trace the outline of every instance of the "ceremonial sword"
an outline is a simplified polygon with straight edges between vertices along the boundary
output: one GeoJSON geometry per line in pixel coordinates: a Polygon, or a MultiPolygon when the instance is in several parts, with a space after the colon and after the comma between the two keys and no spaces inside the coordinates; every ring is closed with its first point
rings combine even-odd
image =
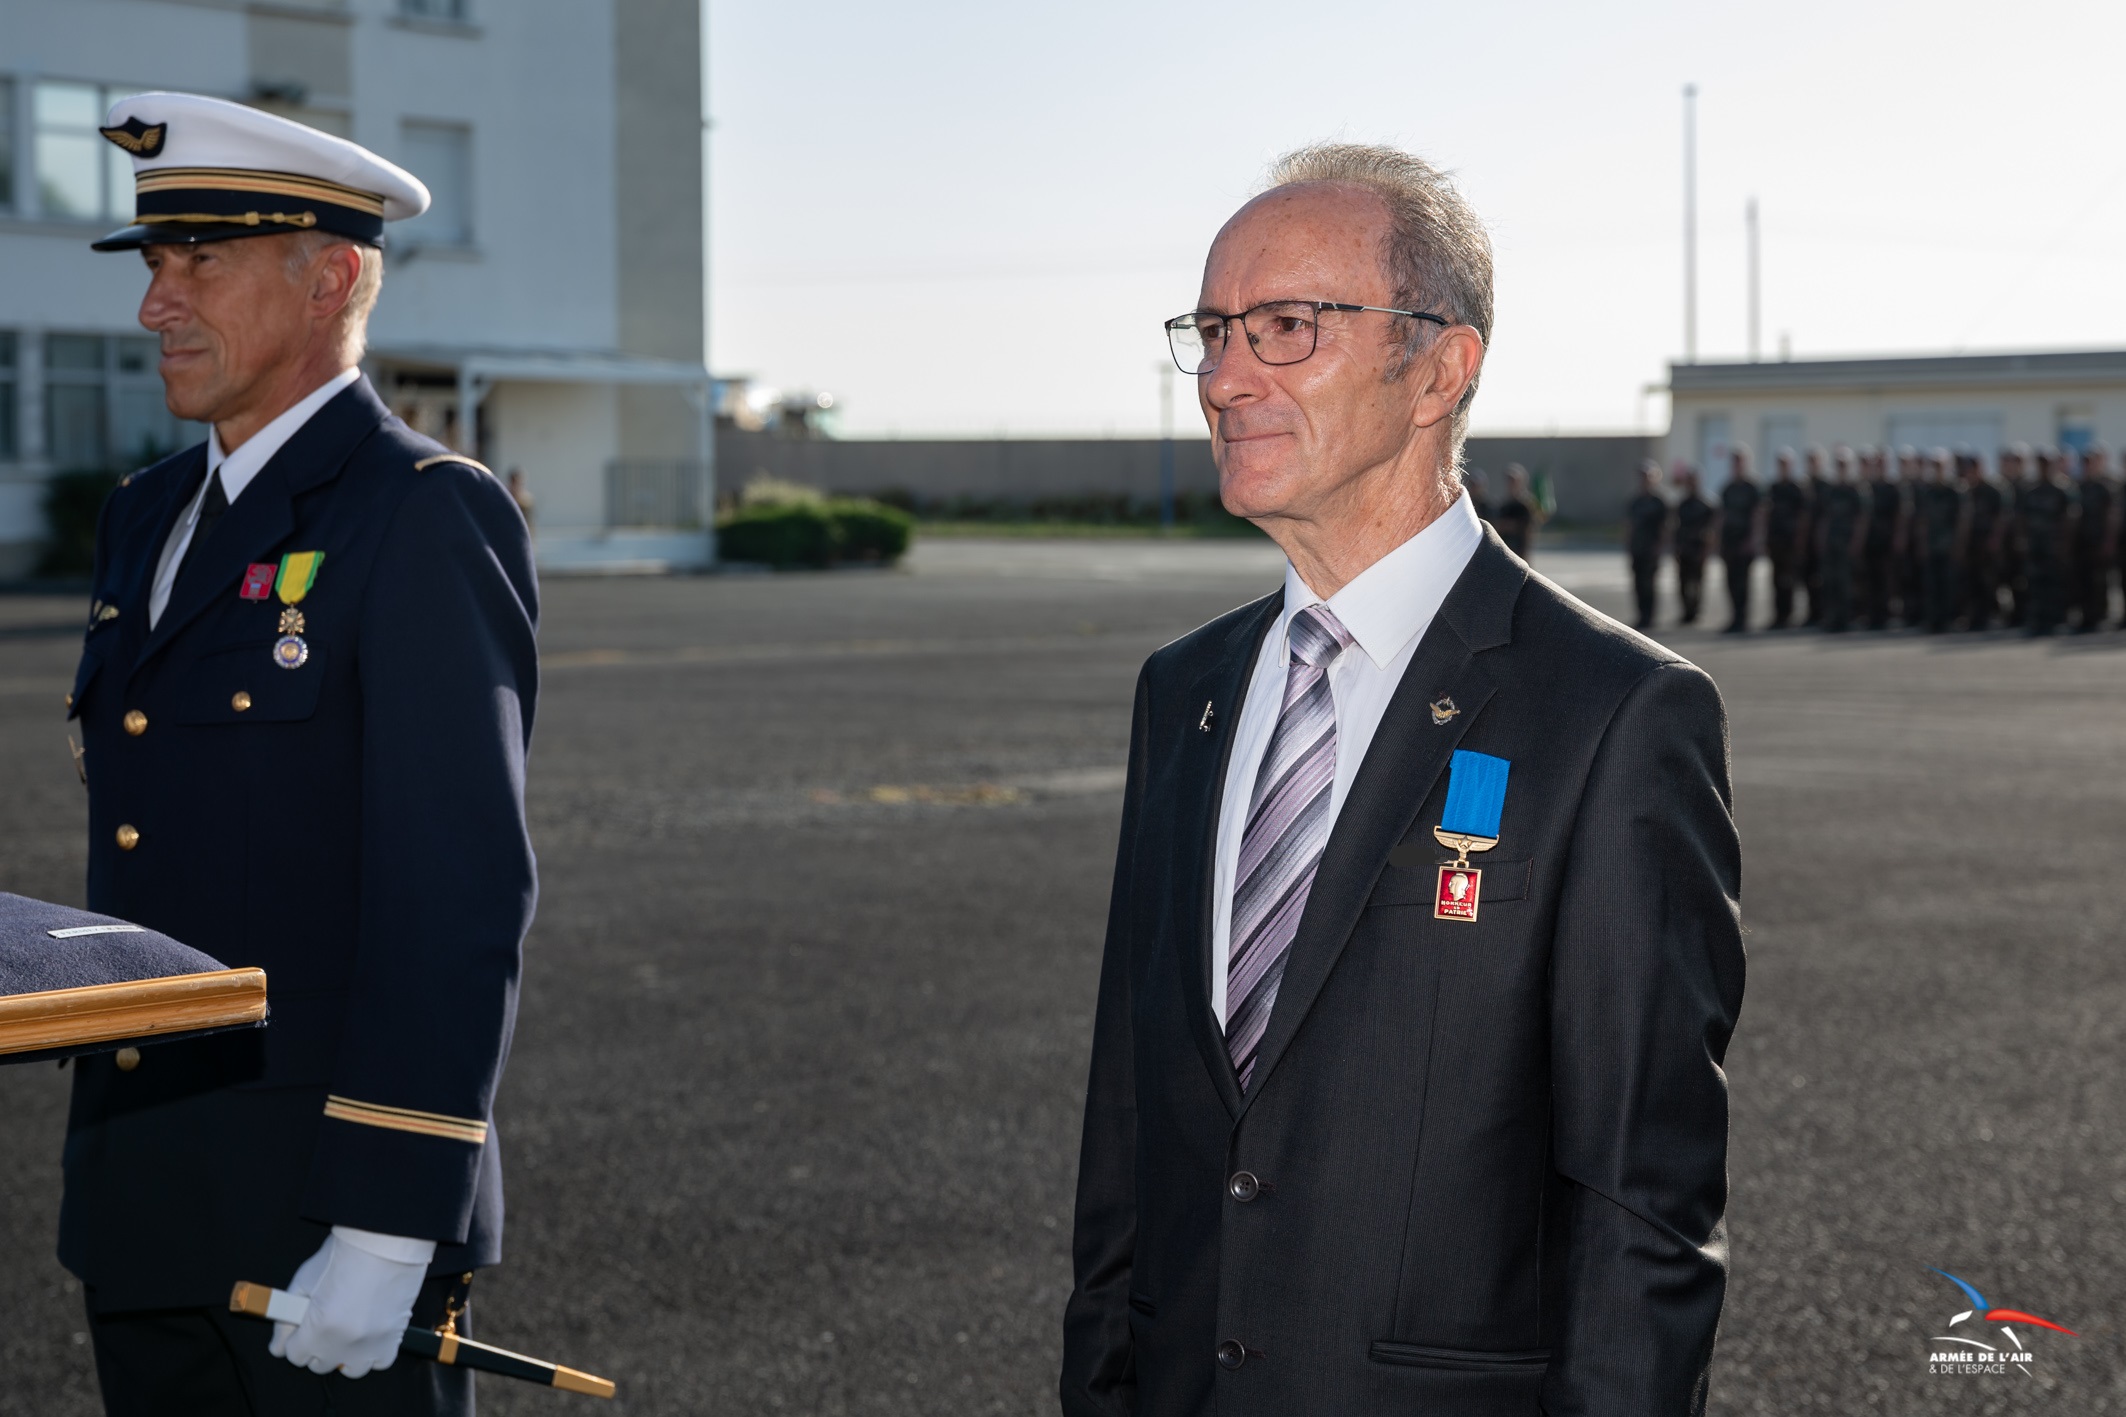
{"type": "MultiPolygon", "coordinates": [[[[457,1311],[454,1306],[438,1329],[408,1326],[401,1340],[401,1350],[441,1363],[548,1385],[562,1390],[611,1399],[617,1390],[613,1381],[474,1341],[456,1334],[457,1311]]],[[[307,1314],[310,1299],[253,1282],[238,1281],[230,1297],[230,1311],[252,1317],[299,1325],[307,1314]]]]}

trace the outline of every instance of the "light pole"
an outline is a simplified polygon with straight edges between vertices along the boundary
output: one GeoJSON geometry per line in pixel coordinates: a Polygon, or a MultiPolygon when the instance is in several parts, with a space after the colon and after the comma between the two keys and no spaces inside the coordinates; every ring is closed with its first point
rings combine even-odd
{"type": "Polygon", "coordinates": [[[1753,195],[1748,201],[1746,208],[1748,263],[1748,347],[1750,362],[1757,362],[1761,356],[1761,281],[1759,208],[1757,200],[1753,195]]]}
{"type": "Polygon", "coordinates": [[[1684,108],[1684,289],[1685,363],[1695,363],[1697,352],[1696,152],[1695,114],[1697,91],[1695,84],[1686,84],[1683,90],[1684,108]]]}

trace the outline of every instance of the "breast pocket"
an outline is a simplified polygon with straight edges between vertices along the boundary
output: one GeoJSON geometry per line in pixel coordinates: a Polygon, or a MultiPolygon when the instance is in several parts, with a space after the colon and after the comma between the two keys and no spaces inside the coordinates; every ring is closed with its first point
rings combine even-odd
{"type": "MultiPolygon", "coordinates": [[[[1436,904],[1442,852],[1434,846],[1413,843],[1393,850],[1367,903],[1369,907],[1422,906],[1429,910],[1436,904]]],[[[1470,865],[1481,871],[1481,901],[1483,905],[1526,900],[1530,894],[1533,860],[1488,860],[1472,854],[1470,865]]]]}
{"type": "Polygon", "coordinates": [[[297,668],[284,668],[273,658],[273,642],[261,641],[204,655],[185,671],[185,684],[178,701],[177,722],[186,726],[298,721],[310,718],[316,710],[324,675],[325,651],[311,644],[306,660],[297,668]]]}

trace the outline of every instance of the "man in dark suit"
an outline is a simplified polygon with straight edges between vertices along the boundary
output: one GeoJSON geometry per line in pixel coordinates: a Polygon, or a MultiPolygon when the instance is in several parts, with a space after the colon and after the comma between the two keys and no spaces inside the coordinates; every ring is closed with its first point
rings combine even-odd
{"type": "Polygon", "coordinates": [[[426,205],[419,182],[353,145],[244,107],[186,95],[146,94],[119,104],[105,133],[135,156],[140,217],[98,247],[139,251],[149,271],[140,322],[158,333],[170,409],[211,426],[210,440],[127,478],[106,503],[99,527],[91,620],[69,707],[85,738],[90,820],[89,905],[268,974],[269,1028],[82,1059],[77,1067],[66,1151],[60,1258],[83,1282],[99,1376],[110,1413],[469,1412],[471,1379],[462,1369],[393,1360],[408,1323],[434,1324],[464,1301],[463,1276],[498,1259],[503,1208],[492,1105],[513,1027],[520,948],[536,892],[521,795],[536,688],[536,584],[523,517],[486,469],[415,433],[389,414],[355,367],[379,281],[383,222],[426,205]],[[268,1327],[229,1314],[230,1289],[245,1278],[309,1296],[303,1323],[268,1327]]]}
{"type": "Polygon", "coordinates": [[[1213,244],[1197,310],[1168,324],[1181,368],[1197,376],[1227,507],[1267,530],[1289,556],[1284,589],[1181,637],[1141,671],[1088,1088],[1060,1388],[1069,1417],[1425,1413],[1665,1417],[1701,1411],[1723,1290],[1726,1100],[1720,1063],[1740,1005],[1739,872],[1721,701],[1706,675],[1538,578],[1478,523],[1453,475],[1491,321],[1491,259],[1483,228],[1442,173],[1391,149],[1328,145],[1288,156],[1213,244]]]}

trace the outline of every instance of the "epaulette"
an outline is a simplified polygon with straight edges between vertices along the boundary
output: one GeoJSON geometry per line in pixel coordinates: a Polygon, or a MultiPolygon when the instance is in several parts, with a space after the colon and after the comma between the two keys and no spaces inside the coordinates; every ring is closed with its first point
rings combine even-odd
{"type": "Polygon", "coordinates": [[[421,459],[415,462],[414,467],[416,471],[424,471],[435,465],[448,462],[457,462],[471,467],[491,477],[495,476],[491,470],[475,459],[454,453],[445,453],[421,459]]]}

